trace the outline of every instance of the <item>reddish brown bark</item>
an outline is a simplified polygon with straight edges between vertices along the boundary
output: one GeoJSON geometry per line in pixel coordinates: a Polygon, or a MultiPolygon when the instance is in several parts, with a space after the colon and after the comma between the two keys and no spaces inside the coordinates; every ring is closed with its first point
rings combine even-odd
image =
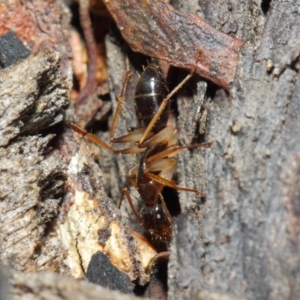
{"type": "Polygon", "coordinates": [[[238,60],[238,55],[239,49],[243,43],[242,41],[227,35],[213,28],[198,16],[190,14],[183,14],[178,12],[174,8],[163,1],[129,0],[125,3],[121,0],[106,0],[105,4],[116,22],[124,38],[133,50],[154,57],[167,61],[169,64],[192,71],[195,64],[197,54],[201,51],[202,54],[197,66],[195,73],[206,79],[211,81],[223,88],[228,89],[235,76],[235,71],[238,60]]]}

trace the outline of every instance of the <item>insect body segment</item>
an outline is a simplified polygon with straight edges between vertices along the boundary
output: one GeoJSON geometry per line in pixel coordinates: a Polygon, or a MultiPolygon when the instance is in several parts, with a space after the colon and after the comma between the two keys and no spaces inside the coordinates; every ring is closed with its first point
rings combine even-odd
{"type": "MultiPolygon", "coordinates": [[[[163,100],[167,96],[169,92],[168,88],[165,83],[163,76],[158,66],[154,64],[150,64],[144,71],[141,76],[139,81],[136,87],[135,96],[135,107],[137,118],[139,123],[142,127],[146,128],[159,108],[163,100]]],[[[157,133],[166,126],[168,121],[170,110],[170,101],[163,111],[160,116],[159,120],[156,122],[151,131],[157,133]]]]}
{"type": "Polygon", "coordinates": [[[166,165],[159,165],[159,162],[164,162],[162,161],[146,162],[147,158],[151,157],[151,154],[159,153],[166,145],[159,144],[145,151],[139,165],[138,171],[136,175],[137,189],[144,204],[140,214],[144,222],[143,226],[148,230],[153,239],[157,239],[162,241],[169,240],[171,236],[171,229],[172,219],[166,206],[163,197],[161,193],[165,185],[149,177],[149,174],[157,173],[160,178],[164,176],[167,180],[171,180],[174,170],[175,164],[166,161],[166,165]]]}

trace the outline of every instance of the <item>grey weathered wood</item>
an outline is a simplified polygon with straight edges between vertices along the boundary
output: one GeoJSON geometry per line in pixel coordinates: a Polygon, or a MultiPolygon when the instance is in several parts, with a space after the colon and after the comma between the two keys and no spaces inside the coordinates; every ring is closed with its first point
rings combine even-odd
{"type": "Polygon", "coordinates": [[[23,133],[30,134],[35,133],[43,129],[56,124],[64,119],[61,108],[67,105],[67,101],[68,91],[65,80],[62,75],[58,76],[59,61],[60,57],[58,53],[52,52],[47,50],[35,56],[31,56],[29,59],[5,69],[0,72],[0,142],[0,146],[7,146],[12,139],[23,133]]]}
{"type": "MultiPolygon", "coordinates": [[[[46,231],[49,224],[57,215],[59,206],[63,195],[63,187],[65,179],[65,162],[61,155],[51,150],[49,143],[55,137],[54,133],[43,136],[39,134],[40,130],[62,121],[62,109],[68,102],[68,85],[66,80],[59,71],[59,53],[51,51],[44,51],[30,57],[23,61],[0,72],[1,89],[0,102],[1,119],[0,124],[0,229],[0,264],[10,264],[19,270],[38,270],[41,266],[39,253],[42,242],[42,237],[47,235],[46,231]]],[[[48,261],[53,258],[51,251],[48,246],[49,254],[48,261]]]]}
{"type": "MultiPolygon", "coordinates": [[[[198,250],[201,254],[201,273],[198,284],[199,288],[217,292],[225,292],[250,299],[298,299],[300,295],[299,184],[299,153],[300,141],[298,132],[300,123],[299,110],[299,97],[300,81],[299,77],[300,29],[299,1],[271,2],[270,10],[265,16],[260,7],[260,1],[255,2],[246,1],[242,6],[240,1],[233,1],[229,4],[222,1],[201,1],[200,12],[210,24],[243,40],[248,42],[241,54],[236,78],[228,95],[222,91],[209,86],[207,90],[199,90],[193,98],[204,97],[209,103],[205,140],[214,142],[213,148],[204,151],[205,163],[203,167],[202,155],[197,162],[194,157],[203,151],[182,152],[178,169],[180,184],[200,186],[205,179],[206,202],[201,211],[203,218],[201,222],[200,233],[203,237],[203,242],[198,250]],[[228,30],[234,25],[235,31],[228,30]]],[[[192,117],[184,111],[193,105],[193,99],[185,96],[179,100],[179,126],[182,138],[189,138],[196,128],[187,124],[192,117]]],[[[197,221],[200,202],[189,194],[184,194],[181,200],[183,210],[192,213],[197,221]]],[[[179,299],[180,290],[170,290],[169,299],[179,299]]],[[[169,270],[170,282],[176,271],[176,267],[169,270]]],[[[170,249],[181,248],[176,240],[170,249]]],[[[183,8],[189,7],[184,0],[183,8]]],[[[181,299],[188,299],[183,293],[181,299]]]]}

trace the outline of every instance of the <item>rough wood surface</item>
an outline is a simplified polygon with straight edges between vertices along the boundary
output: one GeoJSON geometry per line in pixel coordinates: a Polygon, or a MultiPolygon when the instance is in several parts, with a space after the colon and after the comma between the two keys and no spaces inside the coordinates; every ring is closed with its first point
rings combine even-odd
{"type": "MultiPolygon", "coordinates": [[[[269,9],[265,15],[260,6],[260,2],[246,1],[242,6],[239,1],[233,1],[229,4],[224,1],[202,1],[197,8],[202,16],[212,25],[236,36],[248,43],[240,55],[236,78],[228,95],[210,85],[206,89],[201,81],[196,84],[196,94],[192,97],[181,96],[179,100],[179,127],[183,138],[189,141],[195,130],[198,118],[197,113],[190,114],[185,111],[200,111],[193,103],[203,98],[208,102],[208,118],[205,139],[214,142],[214,147],[206,150],[204,156],[205,160],[204,165],[201,157],[197,164],[194,153],[184,152],[180,157],[179,170],[180,184],[188,183],[200,187],[204,177],[206,197],[200,230],[203,240],[199,251],[201,255],[201,273],[199,287],[218,292],[225,292],[250,299],[298,299],[300,295],[299,202],[299,152],[300,142],[298,133],[299,127],[299,78],[300,30],[299,1],[271,2],[269,9]],[[200,183],[197,174],[204,174],[200,183]]],[[[182,211],[191,211],[197,220],[197,208],[201,204],[190,200],[193,195],[185,194],[181,199],[182,211]]],[[[196,9],[194,2],[178,1],[178,7],[187,12],[196,9]]],[[[178,299],[179,290],[169,294],[170,299],[178,299]]],[[[170,281],[179,269],[169,269],[170,281]]],[[[174,242],[171,250],[181,246],[174,242]]]]}
{"type": "MultiPolygon", "coordinates": [[[[246,42],[240,53],[235,78],[228,93],[209,82],[204,82],[196,76],[177,94],[178,125],[181,143],[206,140],[215,142],[210,149],[203,150],[181,151],[178,161],[177,176],[179,185],[198,188],[207,195],[201,199],[190,193],[179,193],[182,215],[174,221],[173,238],[170,248],[170,260],[168,272],[168,299],[284,299],[300,299],[300,242],[299,207],[300,141],[298,131],[300,127],[300,81],[299,77],[300,25],[299,1],[213,1],[173,0],[173,4],[182,14],[197,13],[212,26],[246,42]]],[[[129,227],[124,225],[116,208],[104,194],[101,182],[104,177],[94,160],[107,167],[112,175],[106,182],[113,201],[118,202],[121,188],[126,185],[126,173],[136,162],[132,156],[117,156],[117,163],[91,150],[85,141],[67,129],[55,144],[52,133],[39,138],[36,131],[61,120],[59,108],[64,105],[56,68],[52,69],[45,59],[46,73],[40,72],[39,64],[34,65],[41,83],[33,86],[23,78],[18,78],[27,92],[22,96],[32,107],[26,115],[26,122],[10,113],[8,122],[1,118],[2,142],[5,146],[0,149],[1,170],[0,177],[1,240],[0,245],[1,262],[23,271],[53,270],[83,278],[89,265],[89,260],[95,252],[111,245],[106,233],[113,231],[121,235],[121,248],[130,251],[129,260],[119,261],[132,263],[127,274],[131,279],[144,277],[139,255],[128,229],[139,226],[133,217],[129,227]],[[41,99],[31,92],[41,86],[45,87],[49,78],[54,79],[54,87],[48,90],[49,99],[41,92],[41,99]],[[62,187],[65,177],[69,179],[62,204],[62,187]],[[49,143],[60,151],[49,152],[49,143]],[[45,114],[42,119],[35,115],[37,111],[45,114]],[[51,101],[51,110],[46,106],[51,101]]],[[[65,291],[74,297],[72,288],[84,297],[91,297],[100,290],[92,285],[47,273],[37,274],[16,273],[11,279],[15,299],[21,299],[31,291],[33,299],[40,299],[39,295],[59,293],[59,299],[68,299],[65,291]]],[[[115,30],[107,37],[107,51],[111,94],[114,107],[127,69],[140,70],[145,61],[130,51],[115,30]]],[[[127,101],[117,136],[135,125],[133,108],[127,101]]],[[[24,117],[24,103],[17,96],[10,98],[16,101],[17,115],[24,117]]],[[[7,285],[8,275],[0,277],[1,297],[7,285]]],[[[174,75],[179,81],[184,75],[173,69],[174,75]]],[[[128,210],[122,213],[130,218],[133,214],[128,210]]],[[[128,93],[134,91],[134,77],[128,93]]],[[[4,102],[9,112],[11,102],[4,102]]],[[[57,63],[53,52],[52,62],[57,63]]],[[[123,272],[128,265],[123,263],[123,272]]]]}
{"type": "Polygon", "coordinates": [[[4,273],[8,273],[11,286],[9,299],[14,300],[20,299],[37,300],[47,299],[60,300],[70,300],[74,299],[89,300],[97,299],[110,300],[118,299],[127,300],[139,299],[132,295],[124,295],[119,292],[109,290],[85,281],[77,280],[71,277],[61,275],[49,272],[31,273],[22,273],[6,269],[4,273]]]}
{"type": "Polygon", "coordinates": [[[41,130],[53,125],[62,120],[61,109],[67,104],[68,86],[65,79],[59,71],[59,56],[57,52],[45,51],[29,58],[0,72],[1,89],[0,102],[1,119],[0,126],[0,157],[1,163],[0,170],[0,225],[0,260],[2,264],[10,262],[17,270],[36,270],[46,263],[38,254],[42,247],[42,237],[47,235],[47,227],[56,215],[63,193],[63,186],[65,179],[64,161],[61,156],[54,152],[50,152],[49,144],[54,137],[53,133],[43,136],[37,135],[41,130]]]}
{"type": "Polygon", "coordinates": [[[61,55],[61,61],[60,68],[63,74],[67,76],[69,80],[72,80],[72,73],[71,64],[72,54],[68,40],[70,25],[70,12],[62,0],[47,1],[39,0],[5,0],[0,3],[1,18],[0,29],[0,36],[12,29],[29,50],[30,49],[34,53],[47,49],[52,49],[58,51],[61,55]]]}
{"type": "MultiPolygon", "coordinates": [[[[1,139],[3,145],[0,149],[0,264],[9,264],[12,268],[24,272],[34,272],[43,270],[54,271],[65,274],[69,274],[76,278],[85,278],[88,268],[101,268],[102,266],[91,266],[91,258],[99,251],[105,252],[109,259],[109,265],[114,264],[121,274],[120,278],[128,277],[128,286],[133,289],[131,282],[138,279],[141,283],[147,282],[148,278],[144,271],[156,253],[151,247],[133,237],[129,228],[120,223],[120,215],[116,207],[103,192],[101,181],[102,173],[93,158],[94,153],[90,149],[90,145],[80,137],[76,140],[74,131],[58,129],[62,136],[54,143],[56,151],[49,145],[56,135],[44,133],[41,137],[42,132],[62,120],[61,110],[68,102],[68,87],[66,79],[59,70],[59,54],[49,50],[30,57],[0,72],[2,88],[1,92],[2,116],[1,139]],[[140,256],[139,247],[143,248],[144,252],[140,256]],[[105,230],[110,233],[105,236],[101,233],[105,230]]],[[[62,295],[57,289],[58,275],[50,274],[40,281],[41,276],[36,273],[20,273],[16,285],[10,280],[10,299],[21,299],[29,297],[33,299],[48,298],[54,293],[58,299],[65,299],[68,295],[62,295]],[[24,292],[28,283],[25,278],[29,278],[33,290],[28,294],[24,292]],[[43,295],[39,295],[40,290],[44,290],[43,295]]],[[[72,279],[64,283],[69,286],[66,290],[72,289],[72,279]]],[[[103,272],[103,276],[109,276],[103,272]]]]}
{"type": "Polygon", "coordinates": [[[66,194],[62,205],[64,209],[61,212],[59,218],[55,223],[55,230],[63,248],[68,250],[62,262],[66,265],[71,275],[77,278],[84,278],[87,274],[89,268],[99,268],[99,266],[90,264],[93,255],[100,251],[104,253],[109,257],[112,264],[129,277],[131,281],[138,280],[141,284],[145,284],[149,280],[145,270],[153,258],[157,254],[154,250],[143,242],[139,243],[140,239],[132,236],[130,228],[123,224],[119,211],[113,201],[105,195],[102,182],[103,178],[103,174],[95,160],[99,154],[98,149],[93,150],[93,145],[69,128],[60,142],[62,147],[61,153],[68,159],[68,170],[67,174],[68,180],[65,185],[66,194]],[[138,249],[143,246],[143,253],[138,249]]]}
{"type": "MultiPolygon", "coordinates": [[[[0,264],[9,264],[15,269],[25,272],[48,270],[71,275],[76,278],[85,278],[88,274],[88,269],[95,270],[100,269],[100,275],[111,281],[116,278],[109,278],[107,272],[117,267],[121,279],[127,277],[127,285],[123,290],[132,292],[133,288],[131,281],[137,281],[144,285],[148,280],[149,274],[144,273],[157,252],[138,235],[131,236],[131,229],[121,223],[119,212],[116,207],[104,193],[101,182],[102,174],[94,159],[97,154],[91,150],[90,144],[67,128],[54,126],[63,120],[63,109],[68,103],[70,83],[61,73],[69,69],[68,61],[63,61],[64,68],[60,68],[60,54],[49,49],[40,52],[0,72],[1,91],[0,96],[0,110],[1,114],[0,131],[0,156],[1,164],[0,181],[1,209],[0,226],[0,264]],[[93,264],[92,257],[100,251],[108,256],[108,267],[101,271],[101,265],[93,264]],[[143,249],[141,256],[139,248],[143,249]]],[[[4,3],[5,16],[11,16],[17,8],[26,16],[36,15],[43,4],[37,1],[35,10],[29,13],[27,4],[10,7],[4,3]]],[[[63,4],[57,1],[50,6],[51,20],[61,17],[62,13],[56,5],[63,4]]],[[[41,44],[46,43],[47,47],[55,48],[45,36],[35,44],[35,50],[43,48],[41,44]]],[[[41,23],[33,18],[31,26],[37,30],[41,27],[41,23]]],[[[65,58],[69,55],[62,44],[59,48],[65,58]]],[[[55,275],[47,285],[56,286],[55,275]]],[[[112,282],[107,285],[112,287],[118,284],[112,282]]],[[[51,296],[51,292],[46,290],[45,295],[51,296]]],[[[13,27],[11,18],[7,19],[13,27]]],[[[70,109],[70,114],[75,113],[70,109]]]]}
{"type": "MultiPolygon", "coordinates": [[[[300,298],[299,243],[299,151],[300,141],[298,136],[299,118],[299,78],[300,30],[299,1],[271,2],[268,8],[268,1],[245,1],[242,6],[240,1],[202,1],[198,4],[194,1],[173,1],[174,6],[183,13],[198,13],[213,26],[246,42],[240,54],[236,77],[229,94],[213,85],[205,83],[195,76],[179,93],[177,100],[179,114],[178,125],[182,142],[187,143],[195,139],[215,142],[211,149],[204,150],[183,151],[179,156],[177,172],[180,185],[200,188],[206,195],[206,199],[201,199],[190,193],[180,193],[181,210],[189,216],[196,231],[194,235],[189,235],[190,226],[183,227],[181,232],[174,231],[169,269],[169,299],[190,299],[196,296],[196,288],[233,295],[249,299],[296,299],[300,298]],[[196,266],[200,266],[194,277],[184,270],[187,277],[177,277],[182,268],[190,268],[190,274],[194,274],[196,266]],[[178,254],[178,249],[185,253],[183,257],[191,259],[188,266],[178,254]],[[195,286],[189,287],[191,294],[186,293],[181,286],[188,283],[195,286]],[[186,247],[188,242],[179,237],[188,237],[195,247],[186,247]],[[193,255],[193,251],[199,252],[199,256],[193,255]]],[[[122,65],[111,57],[109,62],[111,85],[117,96],[126,67],[125,58],[122,65]]],[[[115,47],[112,56],[119,57],[127,53],[117,39],[112,37],[110,41],[115,47]]],[[[132,119],[129,108],[122,116],[128,120],[120,127],[130,126],[132,119]]],[[[122,163],[121,171],[127,165],[122,163]]],[[[134,60],[130,54],[129,62],[134,60]]]]}
{"type": "MultiPolygon", "coordinates": [[[[0,72],[1,90],[1,117],[0,179],[0,265],[10,265],[13,269],[25,272],[34,272],[43,270],[54,271],[65,274],[69,274],[76,278],[85,278],[88,268],[100,268],[90,264],[93,255],[99,251],[105,252],[110,258],[108,266],[114,263],[121,271],[121,278],[128,277],[128,286],[133,288],[131,281],[139,279],[141,283],[147,281],[147,276],[144,271],[157,252],[151,249],[147,252],[144,245],[133,240],[129,228],[120,224],[119,212],[109,199],[105,196],[101,187],[101,171],[93,159],[93,154],[89,149],[87,142],[80,137],[78,142],[74,137],[75,133],[67,129],[61,138],[54,143],[59,152],[49,145],[56,135],[44,133],[44,137],[40,134],[62,120],[62,109],[68,102],[68,85],[66,79],[59,70],[59,53],[48,50],[29,57],[25,60],[0,72]],[[101,234],[101,230],[106,230],[110,233],[105,237],[101,234]],[[140,256],[137,246],[146,250],[140,256]]],[[[37,273],[20,273],[9,281],[9,299],[37,299],[55,297],[59,299],[72,299],[72,292],[68,297],[68,292],[76,282],[69,279],[63,284],[63,280],[57,275],[49,273],[43,277],[37,273]],[[27,294],[28,285],[31,284],[31,291],[27,294]],[[65,294],[58,292],[64,288],[65,294]],[[58,281],[62,286],[58,288],[58,281]]],[[[5,291],[5,281],[0,278],[3,291],[5,291]]],[[[98,292],[93,293],[86,288],[87,297],[98,292]]],[[[108,299],[115,296],[106,291],[108,299]]],[[[6,275],[9,270],[4,268],[6,275]]]]}
{"type": "Polygon", "coordinates": [[[19,64],[10,67],[1,71],[0,76],[0,83],[1,87],[0,96],[1,100],[0,105],[0,146],[7,146],[12,139],[24,133],[29,134],[35,133],[50,126],[52,126],[62,121],[63,117],[61,109],[68,104],[67,98],[69,86],[65,84],[65,79],[58,73],[60,57],[58,53],[51,52],[46,50],[46,51],[33,56],[19,64]]]}

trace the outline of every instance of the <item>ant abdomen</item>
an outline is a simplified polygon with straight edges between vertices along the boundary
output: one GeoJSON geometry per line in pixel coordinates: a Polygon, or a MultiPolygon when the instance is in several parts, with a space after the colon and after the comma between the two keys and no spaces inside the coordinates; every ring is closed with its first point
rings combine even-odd
{"type": "MultiPolygon", "coordinates": [[[[135,96],[135,108],[137,117],[139,124],[143,127],[147,127],[150,122],[160,106],[163,100],[167,96],[169,91],[164,78],[158,65],[154,64],[150,64],[150,65],[146,67],[142,74],[136,87],[135,96]]],[[[160,116],[160,117],[154,126],[151,132],[157,133],[166,126],[169,117],[170,109],[170,103],[169,101],[166,107],[160,116]]]]}

